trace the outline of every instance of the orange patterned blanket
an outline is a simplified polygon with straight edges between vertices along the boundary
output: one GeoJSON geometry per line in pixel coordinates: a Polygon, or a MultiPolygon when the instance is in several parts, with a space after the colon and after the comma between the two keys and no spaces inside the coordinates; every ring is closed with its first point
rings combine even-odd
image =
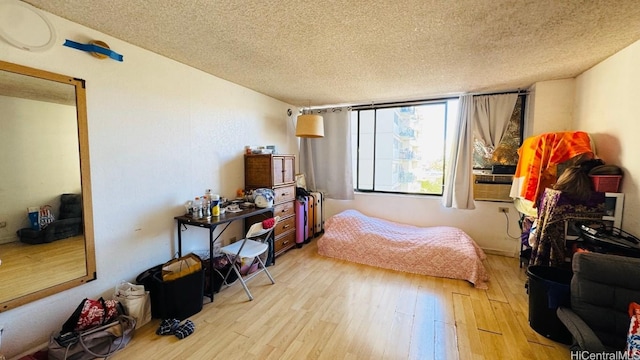
{"type": "Polygon", "coordinates": [[[488,276],[482,262],[486,257],[482,249],[461,229],[446,226],[420,227],[402,224],[367,216],[355,210],[346,210],[327,219],[325,223],[325,233],[318,241],[318,251],[320,255],[341,259],[367,265],[418,274],[433,276],[467,280],[477,288],[486,289],[488,276]]]}
{"type": "Polygon", "coordinates": [[[543,134],[526,138],[518,151],[519,158],[510,194],[511,198],[521,198],[535,203],[545,189],[555,183],[557,179],[557,165],[579,155],[586,154],[593,156],[589,135],[585,132],[579,131],[568,131],[543,134]]]}

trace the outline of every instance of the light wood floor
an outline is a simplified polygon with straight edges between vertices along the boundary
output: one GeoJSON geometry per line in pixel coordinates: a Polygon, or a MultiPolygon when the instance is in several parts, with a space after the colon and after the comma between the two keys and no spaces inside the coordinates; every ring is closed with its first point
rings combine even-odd
{"type": "Polygon", "coordinates": [[[0,302],[6,301],[74,279],[87,275],[86,266],[84,237],[82,235],[47,243],[33,245],[23,243],[18,241],[0,245],[0,281],[3,289],[0,293],[0,302]]]}
{"type": "Polygon", "coordinates": [[[430,277],[397,272],[326,258],[318,254],[316,240],[300,249],[291,250],[278,258],[275,266],[269,268],[276,281],[273,286],[262,273],[248,284],[255,299],[249,302],[239,282],[221,291],[212,303],[206,303],[202,311],[190,318],[196,325],[195,333],[181,341],[174,336],[154,335],[160,321],[156,319],[138,330],[132,342],[123,350],[110,358],[114,360],[133,359],[456,359],[569,359],[568,347],[539,336],[528,325],[528,301],[524,286],[526,275],[518,266],[518,259],[489,255],[485,264],[491,276],[488,290],[477,290],[465,281],[430,277]]]}

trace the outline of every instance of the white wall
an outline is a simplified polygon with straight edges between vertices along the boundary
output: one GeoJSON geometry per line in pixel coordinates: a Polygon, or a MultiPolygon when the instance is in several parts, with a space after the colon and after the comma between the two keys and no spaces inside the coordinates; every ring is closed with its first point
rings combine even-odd
{"type": "MultiPolygon", "coordinates": [[[[281,153],[293,153],[297,150],[292,121],[286,114],[289,105],[52,15],[46,14],[58,32],[57,45],[45,52],[35,53],[20,50],[0,41],[0,60],[42,69],[86,80],[90,157],[97,264],[97,280],[84,285],[5,312],[0,313],[0,324],[4,325],[1,352],[10,357],[44,344],[52,331],[57,330],[83,298],[111,297],[114,286],[122,279],[132,280],[145,269],[170,259],[176,251],[176,226],[173,217],[184,213],[183,203],[210,188],[224,196],[234,197],[236,189],[243,187],[243,151],[245,145],[275,144],[281,153]],[[124,56],[124,62],[98,59],[84,52],[61,46],[65,39],[83,42],[98,38],[124,56]]],[[[186,250],[207,248],[207,232],[202,229],[190,229],[182,234],[186,250]]],[[[225,238],[243,235],[239,226],[229,228],[225,238]]]]}
{"type": "Polygon", "coordinates": [[[531,87],[528,105],[528,118],[530,121],[526,125],[525,138],[531,136],[549,132],[553,132],[577,130],[573,126],[573,108],[575,96],[575,78],[570,79],[554,80],[538,82],[531,87]]]}
{"type": "Polygon", "coordinates": [[[622,229],[630,233],[640,237],[640,199],[638,190],[640,179],[640,163],[637,158],[640,151],[640,125],[638,107],[640,99],[640,40],[619,52],[577,77],[574,127],[590,132],[596,144],[598,154],[606,163],[621,166],[624,171],[621,190],[625,195],[622,229]]]}

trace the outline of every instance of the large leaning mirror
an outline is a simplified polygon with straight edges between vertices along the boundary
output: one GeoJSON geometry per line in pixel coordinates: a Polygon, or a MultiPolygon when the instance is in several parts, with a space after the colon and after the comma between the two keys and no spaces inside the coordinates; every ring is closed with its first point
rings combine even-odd
{"type": "Polygon", "coordinates": [[[85,89],[83,80],[0,61],[0,167],[2,171],[0,178],[0,285],[0,311],[4,311],[88,282],[96,278],[96,270],[93,232],[85,89]]]}

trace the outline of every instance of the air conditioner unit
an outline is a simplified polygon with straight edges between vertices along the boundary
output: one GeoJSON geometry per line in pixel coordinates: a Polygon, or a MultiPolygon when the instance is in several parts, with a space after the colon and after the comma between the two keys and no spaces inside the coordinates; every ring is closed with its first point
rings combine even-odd
{"type": "Polygon", "coordinates": [[[513,179],[513,175],[491,174],[474,174],[474,184],[473,188],[474,194],[474,200],[485,201],[511,202],[514,200],[509,196],[513,179]]]}

